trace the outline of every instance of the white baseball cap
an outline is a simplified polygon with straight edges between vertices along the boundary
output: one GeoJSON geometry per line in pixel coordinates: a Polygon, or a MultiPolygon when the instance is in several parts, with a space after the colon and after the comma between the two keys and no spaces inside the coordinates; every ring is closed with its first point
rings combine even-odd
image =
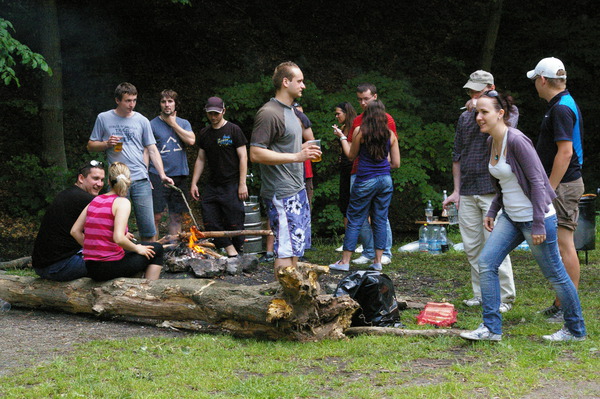
{"type": "Polygon", "coordinates": [[[549,57],[541,60],[537,65],[534,70],[527,72],[527,77],[530,79],[534,79],[540,76],[548,78],[565,79],[567,78],[566,71],[562,61],[554,57],[549,57]],[[564,75],[557,75],[557,72],[560,70],[564,71],[564,75]]]}

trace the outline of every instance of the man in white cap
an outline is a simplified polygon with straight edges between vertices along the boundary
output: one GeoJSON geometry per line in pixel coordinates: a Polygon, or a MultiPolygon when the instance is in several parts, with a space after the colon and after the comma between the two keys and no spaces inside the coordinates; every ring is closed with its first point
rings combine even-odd
{"type": "MultiPolygon", "coordinates": [[[[493,74],[479,69],[471,74],[467,83],[463,86],[470,98],[470,107],[460,115],[456,128],[452,159],[453,163],[452,169],[453,173],[454,189],[452,194],[443,202],[444,207],[453,202],[459,210],[459,225],[465,252],[471,267],[471,278],[474,297],[463,301],[466,306],[481,306],[481,294],[478,259],[486,241],[490,233],[484,228],[483,221],[495,195],[495,191],[488,172],[487,141],[488,135],[481,132],[476,120],[476,112],[474,108],[476,101],[484,92],[495,89],[493,74]]],[[[505,312],[511,309],[515,298],[515,288],[510,257],[506,256],[498,271],[500,283],[501,299],[500,312],[505,312]]],[[[511,127],[516,127],[518,120],[518,109],[514,105],[511,110],[509,123],[511,127]]]]}
{"type": "MultiPolygon", "coordinates": [[[[211,125],[201,129],[197,139],[199,149],[194,168],[191,184],[191,194],[195,200],[200,200],[198,182],[207,164],[210,171],[209,177],[202,194],[202,212],[204,227],[210,231],[226,231],[243,230],[245,213],[243,201],[248,198],[248,191],[246,183],[247,169],[247,140],[239,126],[224,119],[226,109],[223,100],[218,97],[209,97],[204,110],[211,125]]],[[[242,252],[245,236],[238,236],[230,238],[217,238],[213,241],[218,248],[224,248],[229,257],[236,256],[242,252]]]]}
{"type": "MultiPolygon", "coordinates": [[[[574,243],[574,232],[577,226],[579,210],[578,206],[580,197],[585,192],[581,169],[583,162],[583,125],[581,113],[573,98],[566,88],[567,73],[563,64],[558,58],[550,57],[541,60],[533,70],[527,72],[527,77],[534,81],[535,87],[540,97],[549,103],[541,124],[541,131],[536,145],[536,149],[551,183],[558,196],[553,202],[558,217],[558,243],[561,256],[566,270],[577,289],[580,277],[580,265],[574,243]]],[[[563,323],[563,313],[557,298],[553,304],[541,312],[550,317],[547,321],[563,323]]]]}

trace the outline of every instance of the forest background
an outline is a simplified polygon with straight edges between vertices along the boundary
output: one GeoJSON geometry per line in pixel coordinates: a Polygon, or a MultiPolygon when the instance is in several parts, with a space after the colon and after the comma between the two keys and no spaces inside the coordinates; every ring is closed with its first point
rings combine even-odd
{"type": "MultiPolygon", "coordinates": [[[[176,90],[183,101],[177,116],[189,119],[196,134],[207,123],[203,109],[206,99],[215,94],[225,99],[228,120],[240,125],[249,138],[255,112],[274,94],[270,78],[273,68],[282,61],[293,60],[302,68],[308,85],[300,101],[313,124],[315,135],[324,141],[325,155],[315,166],[314,233],[328,238],[344,231],[337,204],[337,166],[339,146],[332,132],[334,106],[341,101],[350,101],[360,113],[355,93],[356,84],[367,81],[377,84],[379,95],[397,124],[403,165],[393,173],[396,190],[389,216],[396,233],[412,231],[428,198],[440,209],[442,190],[452,191],[451,154],[455,123],[467,98],[462,88],[471,72],[483,68],[494,73],[497,88],[512,95],[520,111],[519,128],[535,142],[547,103],[539,98],[532,83],[524,76],[542,57],[555,56],[564,62],[568,75],[568,87],[582,111],[584,120],[584,177],[587,193],[595,193],[600,183],[600,144],[594,135],[599,126],[597,78],[600,74],[599,9],[592,0],[557,1],[477,0],[468,2],[452,0],[363,2],[356,0],[337,2],[273,0],[222,1],[154,0],[106,1],[78,0],[0,0],[0,105],[0,228],[2,232],[2,259],[27,254],[43,211],[56,192],[72,182],[79,167],[89,159],[105,159],[103,154],[87,153],[86,144],[98,113],[115,107],[113,92],[118,82],[129,81],[139,90],[137,110],[151,119],[159,113],[158,94],[167,87],[176,90]]],[[[250,184],[251,194],[259,194],[260,180],[255,165],[248,170],[256,176],[250,184]]],[[[193,167],[197,148],[187,148],[188,160],[193,167]]]]}

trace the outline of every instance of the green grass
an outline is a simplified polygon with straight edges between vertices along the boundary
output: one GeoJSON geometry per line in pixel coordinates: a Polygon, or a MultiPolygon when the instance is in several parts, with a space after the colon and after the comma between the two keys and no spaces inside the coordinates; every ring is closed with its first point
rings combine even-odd
{"type": "MultiPolygon", "coordinates": [[[[96,341],[80,345],[71,355],[0,378],[0,397],[13,398],[77,397],[94,398],[489,398],[519,398],[544,387],[555,386],[557,397],[578,397],[578,391],[596,396],[600,377],[600,354],[598,336],[600,328],[600,256],[592,250],[589,265],[582,264],[580,292],[589,338],[581,343],[551,344],[541,341],[541,335],[556,331],[561,326],[547,323],[536,311],[548,305],[553,297],[551,289],[528,252],[517,251],[512,256],[518,297],[513,309],[504,315],[504,337],[500,343],[470,343],[456,337],[376,337],[362,336],[342,341],[327,341],[315,343],[268,342],[224,336],[199,334],[183,338],[130,339],[123,341],[96,341]]],[[[453,252],[440,256],[421,254],[395,254],[393,261],[386,271],[417,282],[418,293],[433,300],[453,302],[459,311],[456,328],[473,329],[481,322],[480,308],[470,309],[461,305],[461,300],[470,297],[469,269],[463,253],[453,252]]],[[[333,243],[317,242],[316,249],[309,254],[312,262],[326,264],[336,259],[333,243]]],[[[402,312],[402,321],[410,328],[434,328],[416,325],[417,309],[402,312]]]]}

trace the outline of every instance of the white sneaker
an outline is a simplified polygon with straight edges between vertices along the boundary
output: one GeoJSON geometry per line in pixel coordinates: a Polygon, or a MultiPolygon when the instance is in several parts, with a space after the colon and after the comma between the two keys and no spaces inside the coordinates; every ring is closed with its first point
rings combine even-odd
{"type": "Polygon", "coordinates": [[[349,264],[343,264],[342,265],[341,260],[329,265],[329,269],[335,271],[342,271],[346,272],[349,271],[349,264]]]}
{"type": "Polygon", "coordinates": [[[470,307],[475,306],[480,306],[482,302],[481,299],[482,298],[476,297],[466,300],[462,300],[465,305],[470,307]]]}
{"type": "Polygon", "coordinates": [[[556,342],[577,341],[583,341],[587,338],[585,336],[577,337],[573,335],[565,326],[563,328],[555,333],[550,335],[546,335],[542,336],[543,339],[552,342],[556,342]]]}
{"type": "Polygon", "coordinates": [[[389,265],[391,262],[391,258],[385,255],[382,255],[381,262],[382,265],[389,265]]]}
{"type": "Polygon", "coordinates": [[[369,270],[380,271],[382,271],[382,264],[380,263],[373,263],[369,268],[369,270]]]}
{"type": "Polygon", "coordinates": [[[487,327],[482,323],[476,330],[469,332],[461,333],[460,336],[465,339],[470,340],[478,341],[482,340],[495,341],[499,341],[503,338],[501,334],[495,334],[491,333],[487,327]]]}
{"type": "MultiPolygon", "coordinates": [[[[363,246],[361,245],[359,245],[355,250],[354,252],[357,253],[362,253],[363,251],[363,246]]],[[[343,243],[341,246],[335,249],[336,252],[343,252],[343,243]]]]}
{"type": "Polygon", "coordinates": [[[359,258],[352,260],[352,263],[357,264],[367,264],[372,262],[372,259],[370,259],[362,255],[359,258]]]}
{"type": "Polygon", "coordinates": [[[512,304],[510,303],[501,303],[499,308],[499,312],[502,313],[504,313],[510,311],[512,308],[512,304]]]}

